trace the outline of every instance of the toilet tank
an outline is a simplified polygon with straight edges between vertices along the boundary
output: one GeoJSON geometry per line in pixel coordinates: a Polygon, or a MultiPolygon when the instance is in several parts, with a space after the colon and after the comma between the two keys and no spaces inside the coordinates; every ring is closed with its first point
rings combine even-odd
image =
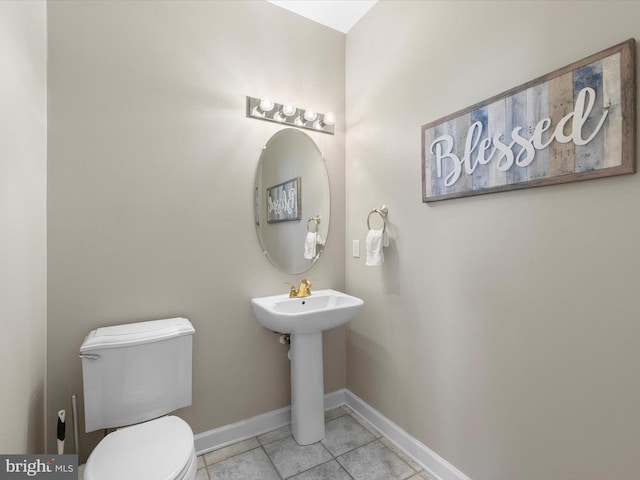
{"type": "Polygon", "coordinates": [[[192,338],[195,331],[190,321],[184,318],[172,318],[99,328],[90,332],[81,344],[80,353],[82,360],[85,424],[85,432],[129,425],[156,418],[191,404],[192,398],[192,338]]]}

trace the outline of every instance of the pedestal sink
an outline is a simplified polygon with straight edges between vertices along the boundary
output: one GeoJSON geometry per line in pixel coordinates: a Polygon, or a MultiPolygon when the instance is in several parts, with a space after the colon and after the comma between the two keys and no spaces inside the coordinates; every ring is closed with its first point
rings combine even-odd
{"type": "Polygon", "coordinates": [[[327,289],[312,292],[311,296],[299,298],[291,298],[286,294],[257,298],[251,300],[253,311],[259,323],[266,328],[276,332],[290,334],[291,387],[292,433],[298,445],[308,445],[324,439],[324,403],[322,331],[342,325],[352,319],[362,309],[363,300],[334,290],[327,289]]]}

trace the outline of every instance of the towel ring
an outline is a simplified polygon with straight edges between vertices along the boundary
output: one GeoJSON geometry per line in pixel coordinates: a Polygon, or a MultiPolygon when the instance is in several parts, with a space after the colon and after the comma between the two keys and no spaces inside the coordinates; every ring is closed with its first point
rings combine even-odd
{"type": "Polygon", "coordinates": [[[311,233],[310,226],[310,222],[314,222],[316,227],[315,229],[316,233],[318,232],[318,228],[321,221],[321,217],[320,215],[316,215],[316,216],[310,218],[307,222],[307,230],[310,234],[311,233]]]}
{"type": "Polygon", "coordinates": [[[387,230],[386,229],[387,223],[386,217],[388,214],[388,208],[384,205],[382,205],[382,207],[370,211],[367,217],[367,226],[369,230],[371,230],[370,223],[370,216],[375,213],[379,214],[384,222],[383,231],[387,230]]]}

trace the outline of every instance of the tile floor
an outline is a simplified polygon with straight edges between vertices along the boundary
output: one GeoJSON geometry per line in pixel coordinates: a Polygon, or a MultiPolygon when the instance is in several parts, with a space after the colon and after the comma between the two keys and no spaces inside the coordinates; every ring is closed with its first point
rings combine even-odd
{"type": "Polygon", "coordinates": [[[203,455],[198,458],[198,468],[196,480],[401,480],[436,480],[417,464],[393,446],[372,427],[354,414],[349,407],[342,406],[325,413],[326,428],[325,439],[320,442],[306,446],[298,446],[291,434],[290,425],[203,455]]]}

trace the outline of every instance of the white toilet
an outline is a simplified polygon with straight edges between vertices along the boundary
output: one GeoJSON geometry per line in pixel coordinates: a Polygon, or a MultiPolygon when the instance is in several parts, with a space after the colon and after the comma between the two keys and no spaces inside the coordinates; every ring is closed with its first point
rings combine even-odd
{"type": "Polygon", "coordinates": [[[165,416],[170,412],[191,404],[192,384],[192,337],[195,331],[190,321],[183,317],[99,328],[90,332],[84,340],[80,349],[82,361],[84,392],[85,432],[110,428],[120,428],[105,437],[96,447],[87,460],[84,471],[84,480],[192,480],[196,477],[197,461],[192,430],[186,422],[175,416],[165,416]]]}

